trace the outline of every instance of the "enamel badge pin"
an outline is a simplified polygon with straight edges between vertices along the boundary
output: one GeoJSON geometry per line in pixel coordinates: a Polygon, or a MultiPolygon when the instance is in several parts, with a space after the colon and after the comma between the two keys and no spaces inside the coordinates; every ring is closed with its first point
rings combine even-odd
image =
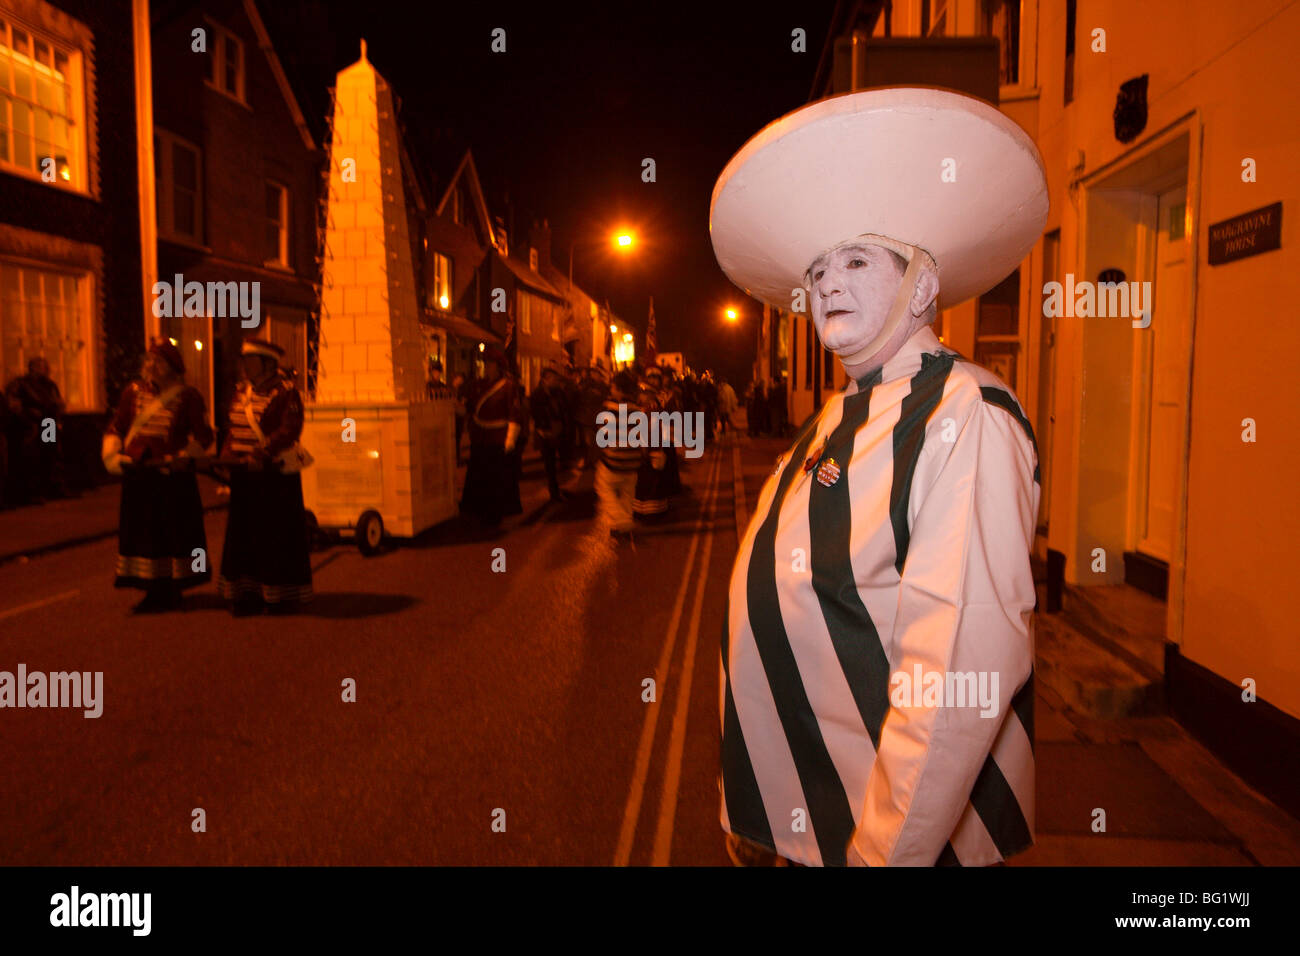
{"type": "Polygon", "coordinates": [[[824,486],[829,487],[836,483],[840,477],[841,469],[833,458],[827,458],[818,466],[816,476],[818,481],[824,486]]]}

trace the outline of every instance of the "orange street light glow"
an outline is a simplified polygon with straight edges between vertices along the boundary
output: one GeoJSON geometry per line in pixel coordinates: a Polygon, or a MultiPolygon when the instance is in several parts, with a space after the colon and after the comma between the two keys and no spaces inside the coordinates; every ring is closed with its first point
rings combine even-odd
{"type": "Polygon", "coordinates": [[[726,316],[729,321],[736,321],[738,316],[737,310],[733,309],[726,309],[726,316]]]}
{"type": "Polygon", "coordinates": [[[633,243],[633,236],[628,233],[619,233],[616,238],[617,243],[620,247],[627,248],[631,247],[633,243]]]}

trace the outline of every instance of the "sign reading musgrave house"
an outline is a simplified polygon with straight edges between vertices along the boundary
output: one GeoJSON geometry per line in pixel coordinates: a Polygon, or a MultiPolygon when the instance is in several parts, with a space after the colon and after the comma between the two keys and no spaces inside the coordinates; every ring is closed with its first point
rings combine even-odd
{"type": "Polygon", "coordinates": [[[1280,248],[1282,202],[1279,202],[1209,225],[1208,263],[1212,265],[1221,264],[1280,248]]]}

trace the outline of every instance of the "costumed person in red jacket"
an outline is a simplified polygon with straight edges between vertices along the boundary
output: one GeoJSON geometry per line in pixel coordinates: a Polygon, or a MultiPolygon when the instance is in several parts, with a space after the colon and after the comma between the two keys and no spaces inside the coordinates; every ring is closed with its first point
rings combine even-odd
{"type": "Polygon", "coordinates": [[[849,381],[810,419],[765,484],[737,552],[730,585],[720,674],[722,822],[733,861],[745,864],[969,866],[994,865],[1032,845],[1034,826],[1032,548],[1040,489],[1036,446],[1028,418],[1005,382],[941,344],[931,327],[939,311],[985,292],[1011,273],[1033,249],[1047,221],[1048,199],[1043,163],[1031,139],[1003,113],[981,100],[940,89],[891,88],[859,91],[818,101],[773,122],[742,147],[722,173],[713,194],[709,230],[719,265],[732,281],[766,303],[786,309],[801,286],[821,344],[836,353],[849,381]]]}
{"type": "Polygon", "coordinates": [[[509,364],[504,351],[496,346],[488,346],[483,353],[485,376],[472,383],[468,400],[470,456],[460,508],[475,515],[487,526],[499,525],[504,516],[521,514],[523,510],[519,491],[518,444],[527,416],[520,390],[508,372],[509,364]]]}
{"type": "Polygon", "coordinates": [[[229,430],[220,457],[232,462],[228,519],[217,589],[237,617],[268,610],[277,614],[291,611],[312,597],[312,579],[300,471],[311,460],[298,443],[305,415],[300,394],[278,367],[284,350],[269,341],[248,338],[242,343],[240,361],[244,378],[233,397],[229,411],[229,430]]]}
{"type": "Polygon", "coordinates": [[[136,613],[157,613],[179,606],[182,590],[210,581],[202,505],[194,469],[186,466],[186,457],[202,454],[214,441],[201,394],[184,382],[185,367],[179,350],[166,341],[152,345],[143,359],[142,379],[127,386],[103,439],[103,460],[110,473],[122,475],[115,587],[144,589],[145,597],[132,609],[136,613]]]}

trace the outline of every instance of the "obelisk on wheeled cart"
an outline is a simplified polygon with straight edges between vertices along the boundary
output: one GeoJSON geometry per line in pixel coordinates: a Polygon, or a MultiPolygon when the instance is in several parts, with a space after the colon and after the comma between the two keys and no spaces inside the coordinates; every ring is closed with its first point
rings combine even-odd
{"type": "Polygon", "coordinates": [[[329,163],[316,388],[308,407],[303,440],[317,461],[302,473],[305,503],[321,530],[354,533],[363,552],[373,553],[386,535],[411,536],[455,514],[454,403],[449,399],[429,399],[402,172],[401,150],[391,88],[367,60],[363,40],[360,60],[337,74],[329,163]]]}

